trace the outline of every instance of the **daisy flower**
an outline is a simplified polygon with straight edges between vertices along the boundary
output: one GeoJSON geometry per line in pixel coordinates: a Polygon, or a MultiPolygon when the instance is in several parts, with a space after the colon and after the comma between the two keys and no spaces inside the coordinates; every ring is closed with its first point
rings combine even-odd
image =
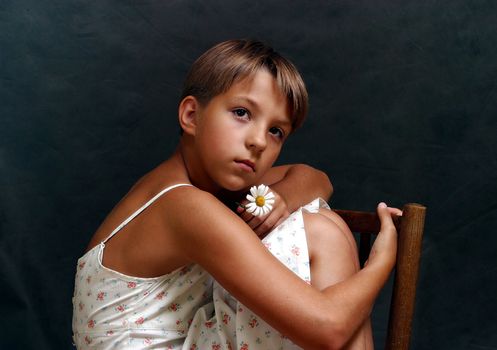
{"type": "Polygon", "coordinates": [[[272,210],[275,199],[275,197],[273,193],[269,191],[269,187],[263,184],[251,187],[250,194],[247,194],[246,198],[249,202],[245,207],[246,211],[247,211],[255,216],[260,216],[264,215],[268,213],[272,210]]]}

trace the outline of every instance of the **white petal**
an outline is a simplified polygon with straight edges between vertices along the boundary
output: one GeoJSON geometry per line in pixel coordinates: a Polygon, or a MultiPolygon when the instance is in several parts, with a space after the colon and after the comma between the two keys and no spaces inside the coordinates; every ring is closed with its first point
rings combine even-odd
{"type": "Polygon", "coordinates": [[[251,192],[252,196],[257,197],[259,194],[258,188],[257,186],[253,186],[251,189],[251,192]],[[253,188],[253,192],[252,190],[253,188]]]}
{"type": "Polygon", "coordinates": [[[257,209],[255,208],[259,208],[253,203],[248,203],[245,208],[247,212],[252,213],[257,209]]]}
{"type": "Polygon", "coordinates": [[[264,184],[260,184],[262,185],[259,185],[257,191],[258,189],[258,195],[264,196],[265,193],[264,193],[266,186],[264,184]]]}
{"type": "Polygon", "coordinates": [[[270,211],[273,209],[273,205],[269,203],[265,203],[268,204],[265,206],[269,209],[267,210],[270,211]]]}
{"type": "Polygon", "coordinates": [[[275,198],[275,197],[273,193],[274,192],[270,192],[265,195],[266,200],[272,199],[275,198]]]}
{"type": "Polygon", "coordinates": [[[265,185],[263,185],[264,187],[263,186],[263,191],[262,195],[265,196],[266,196],[267,192],[268,194],[269,188],[269,187],[265,185]]]}
{"type": "Polygon", "coordinates": [[[247,197],[245,198],[251,202],[255,202],[255,199],[252,195],[248,194],[245,196],[247,197]]]}
{"type": "Polygon", "coordinates": [[[252,186],[250,189],[250,192],[253,197],[257,197],[257,188],[256,186],[252,186]]]}
{"type": "Polygon", "coordinates": [[[274,204],[275,200],[273,199],[266,199],[265,202],[265,204],[271,205],[274,204]]]}

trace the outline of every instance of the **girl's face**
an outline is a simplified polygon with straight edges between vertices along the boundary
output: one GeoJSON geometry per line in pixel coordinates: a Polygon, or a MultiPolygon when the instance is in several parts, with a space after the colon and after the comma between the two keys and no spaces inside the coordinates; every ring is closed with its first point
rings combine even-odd
{"type": "Polygon", "coordinates": [[[270,169],[277,158],[285,140],[291,131],[291,124],[287,100],[277,85],[276,81],[270,73],[262,69],[253,75],[232,85],[228,91],[215,97],[204,106],[197,109],[194,147],[198,156],[197,173],[202,175],[204,181],[200,181],[213,189],[220,188],[232,191],[237,191],[258,183],[259,179],[270,169]],[[205,183],[206,177],[211,184],[205,183]]]}

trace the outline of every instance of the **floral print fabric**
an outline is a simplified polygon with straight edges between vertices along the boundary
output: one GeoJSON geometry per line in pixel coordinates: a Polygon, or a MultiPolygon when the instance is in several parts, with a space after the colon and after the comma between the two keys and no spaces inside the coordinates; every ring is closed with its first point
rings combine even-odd
{"type": "MultiPolygon", "coordinates": [[[[102,263],[105,246],[105,241],[90,250],[78,260],[73,301],[73,339],[77,349],[134,349],[235,350],[290,350],[299,348],[239,302],[211,278],[207,272],[195,264],[183,267],[167,275],[155,278],[139,278],[125,275],[105,267],[102,263]]],[[[278,259],[301,278],[310,283],[310,266],[302,210],[316,212],[322,207],[329,207],[323,200],[317,199],[291,215],[280,225],[263,239],[263,243],[278,259]]],[[[110,237],[122,228],[122,223],[110,237]]],[[[140,213],[148,203],[136,212],[140,213]]]]}
{"type": "Polygon", "coordinates": [[[158,278],[139,278],[127,276],[106,268],[101,263],[105,245],[102,243],[92,249],[78,261],[73,302],[73,339],[77,349],[181,349],[190,324],[197,309],[211,299],[212,282],[210,277],[199,265],[190,265],[158,278]]]}
{"type": "MultiPolygon", "coordinates": [[[[238,301],[216,282],[214,282],[213,291],[213,302],[201,307],[196,314],[188,333],[183,349],[190,350],[289,350],[301,349],[286,338],[238,301]]],[[[310,284],[310,270],[308,250],[302,210],[315,213],[321,208],[329,208],[326,202],[321,199],[316,199],[291,215],[281,224],[264,238],[263,242],[270,252],[302,279],[310,284]]]]}
{"type": "Polygon", "coordinates": [[[73,301],[73,339],[77,349],[181,349],[190,324],[199,307],[212,300],[212,278],[198,265],[185,266],[169,274],[155,278],[141,278],[128,276],[103,266],[102,261],[106,242],[162,195],[170,190],[180,186],[192,186],[188,184],[176,184],[161,191],[136,211],[122,223],[101,243],[90,250],[78,260],[73,301]]]}

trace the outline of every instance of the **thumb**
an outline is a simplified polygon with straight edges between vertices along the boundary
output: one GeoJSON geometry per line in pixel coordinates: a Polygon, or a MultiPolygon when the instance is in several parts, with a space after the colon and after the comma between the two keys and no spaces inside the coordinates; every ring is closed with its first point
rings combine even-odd
{"type": "Polygon", "coordinates": [[[390,210],[384,202],[378,204],[377,209],[377,213],[381,224],[380,231],[375,240],[371,249],[369,257],[369,263],[378,261],[388,264],[383,266],[393,267],[396,259],[397,241],[396,229],[392,219],[390,210]]]}
{"type": "Polygon", "coordinates": [[[381,227],[380,231],[384,232],[382,231],[388,230],[394,227],[394,224],[388,206],[383,202],[382,202],[378,204],[377,209],[378,216],[380,220],[381,226],[381,227]]]}

